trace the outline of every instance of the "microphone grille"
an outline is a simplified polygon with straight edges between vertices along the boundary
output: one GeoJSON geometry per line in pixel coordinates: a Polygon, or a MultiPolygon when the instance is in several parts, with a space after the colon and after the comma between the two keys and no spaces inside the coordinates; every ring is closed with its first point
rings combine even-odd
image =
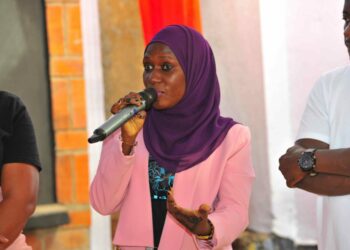
{"type": "Polygon", "coordinates": [[[152,105],[157,99],[157,91],[153,88],[148,88],[140,92],[139,93],[145,101],[146,106],[145,109],[145,110],[149,110],[152,106],[152,105]]]}

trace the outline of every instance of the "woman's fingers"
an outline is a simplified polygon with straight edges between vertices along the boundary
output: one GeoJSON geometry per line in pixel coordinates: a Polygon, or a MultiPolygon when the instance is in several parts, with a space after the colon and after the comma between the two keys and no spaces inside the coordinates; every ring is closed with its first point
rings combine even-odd
{"type": "Polygon", "coordinates": [[[112,105],[111,109],[111,113],[115,114],[116,113],[118,112],[126,106],[131,105],[141,106],[143,100],[139,93],[130,92],[129,94],[122,98],[120,98],[117,102],[112,105]]]}
{"type": "Polygon", "coordinates": [[[207,219],[208,217],[209,212],[210,214],[211,208],[208,204],[207,204],[203,204],[199,207],[198,212],[201,218],[207,219]]]}
{"type": "Polygon", "coordinates": [[[146,111],[143,110],[143,111],[138,112],[136,115],[137,118],[141,119],[145,119],[146,117],[146,113],[147,115],[146,111]]]}
{"type": "Polygon", "coordinates": [[[208,232],[207,220],[208,216],[211,210],[211,206],[207,205],[208,204],[203,204],[196,210],[187,209],[177,205],[174,198],[174,194],[172,189],[168,192],[167,207],[170,214],[175,217],[177,221],[178,221],[183,225],[190,231],[195,234],[199,233],[208,232]]]}
{"type": "Polygon", "coordinates": [[[142,104],[142,98],[138,93],[134,93],[132,92],[130,93],[125,97],[124,98],[126,104],[131,105],[141,106],[142,104]]]}
{"type": "Polygon", "coordinates": [[[176,203],[174,199],[173,193],[173,189],[171,189],[168,191],[167,202],[167,208],[170,213],[174,215],[176,212],[176,203]]]}
{"type": "Polygon", "coordinates": [[[123,105],[123,98],[120,99],[115,103],[112,105],[111,110],[110,110],[112,114],[114,114],[121,110],[125,105],[123,105]]]}

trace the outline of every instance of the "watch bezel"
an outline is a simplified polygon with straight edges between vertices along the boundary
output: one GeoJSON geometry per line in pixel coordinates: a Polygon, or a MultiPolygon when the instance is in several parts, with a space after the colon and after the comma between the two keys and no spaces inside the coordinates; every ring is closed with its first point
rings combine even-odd
{"type": "Polygon", "coordinates": [[[314,170],[316,163],[315,151],[318,149],[310,148],[312,149],[307,149],[303,152],[302,153],[298,160],[298,165],[300,169],[304,172],[310,172],[314,170]]]}

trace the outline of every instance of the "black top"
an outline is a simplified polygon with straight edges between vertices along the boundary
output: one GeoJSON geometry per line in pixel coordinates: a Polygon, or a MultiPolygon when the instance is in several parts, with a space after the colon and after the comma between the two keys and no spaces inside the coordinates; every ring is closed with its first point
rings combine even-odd
{"type": "Polygon", "coordinates": [[[24,105],[18,97],[7,92],[0,91],[0,174],[4,164],[9,163],[25,163],[33,165],[39,170],[41,169],[34,131],[32,123],[28,113],[24,105]]]}
{"type": "Polygon", "coordinates": [[[149,160],[149,179],[151,195],[152,207],[153,232],[154,243],[154,247],[158,247],[160,240],[165,221],[167,211],[166,204],[167,197],[167,193],[173,185],[174,177],[174,173],[171,173],[162,167],[158,165],[158,164],[150,155],[149,160]]]}

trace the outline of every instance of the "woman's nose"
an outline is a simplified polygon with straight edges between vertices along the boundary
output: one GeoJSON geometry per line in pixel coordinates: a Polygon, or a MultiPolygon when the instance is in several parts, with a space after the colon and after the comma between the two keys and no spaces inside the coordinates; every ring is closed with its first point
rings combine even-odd
{"type": "Polygon", "coordinates": [[[161,74],[159,70],[156,69],[154,70],[150,73],[150,77],[149,79],[151,83],[152,84],[156,84],[160,82],[161,82],[161,74]]]}

